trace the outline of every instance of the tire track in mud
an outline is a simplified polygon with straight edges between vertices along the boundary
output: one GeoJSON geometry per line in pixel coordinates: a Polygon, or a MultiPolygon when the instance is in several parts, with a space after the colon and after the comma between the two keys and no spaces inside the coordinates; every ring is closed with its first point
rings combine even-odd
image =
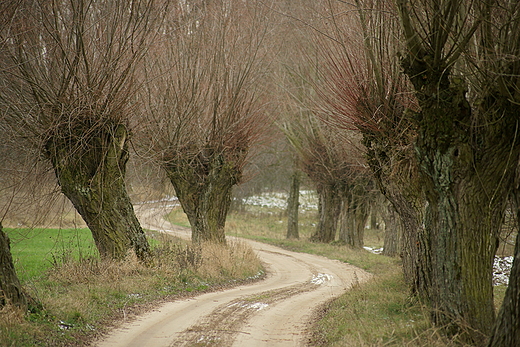
{"type": "Polygon", "coordinates": [[[251,296],[236,299],[219,307],[195,325],[182,332],[171,345],[173,347],[180,347],[200,345],[223,346],[232,346],[237,334],[243,333],[241,329],[248,319],[258,311],[269,308],[277,303],[295,295],[314,290],[317,285],[311,282],[300,285],[300,284],[259,293],[251,296]]]}
{"type": "MultiPolygon", "coordinates": [[[[187,299],[167,303],[115,330],[96,345],[100,347],[131,346],[163,347],[172,346],[238,346],[242,347],[300,346],[306,345],[306,329],[315,309],[327,301],[342,294],[354,285],[369,279],[371,275],[360,269],[341,262],[314,255],[288,251],[269,245],[249,240],[239,240],[250,245],[265,265],[267,274],[264,280],[218,292],[209,293],[187,299]]],[[[189,229],[170,225],[162,217],[166,212],[152,206],[141,206],[136,210],[144,228],[167,232],[185,238],[190,238],[189,229]]]]}

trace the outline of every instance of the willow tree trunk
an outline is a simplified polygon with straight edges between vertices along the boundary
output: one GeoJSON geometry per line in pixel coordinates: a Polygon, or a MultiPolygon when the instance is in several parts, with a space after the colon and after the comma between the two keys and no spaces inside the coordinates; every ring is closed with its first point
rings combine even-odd
{"type": "Polygon", "coordinates": [[[210,155],[203,158],[201,152],[198,159],[187,161],[171,161],[164,166],[167,174],[174,188],[180,203],[189,220],[192,231],[192,239],[194,243],[209,242],[225,243],[225,223],[231,204],[233,186],[239,182],[240,176],[240,171],[227,161],[223,154],[210,155]]]}
{"type": "Polygon", "coordinates": [[[449,68],[439,71],[427,69],[423,62],[415,61],[405,69],[415,87],[421,110],[417,117],[419,136],[416,145],[418,160],[423,173],[428,204],[426,212],[425,227],[431,242],[432,284],[429,297],[433,320],[438,326],[445,327],[449,334],[464,334],[465,338],[475,343],[481,343],[491,332],[495,317],[493,302],[492,275],[493,258],[497,247],[497,236],[502,223],[512,176],[510,154],[511,143],[507,135],[492,130],[501,119],[474,132],[470,129],[472,109],[466,100],[466,90],[459,79],[449,80],[449,68]]]}
{"type": "Polygon", "coordinates": [[[0,303],[0,308],[9,304],[16,306],[24,310],[27,306],[27,299],[16,274],[10,250],[10,241],[8,237],[4,232],[0,223],[0,303]]]}
{"type": "Polygon", "coordinates": [[[319,201],[318,209],[319,216],[319,220],[317,228],[315,232],[310,239],[314,242],[319,242],[328,243],[335,240],[340,212],[342,204],[340,190],[337,186],[333,184],[319,186],[317,190],[319,201]]]}
{"type": "Polygon", "coordinates": [[[385,224],[384,245],[382,254],[391,257],[395,257],[399,255],[401,247],[402,224],[398,214],[393,206],[390,202],[386,202],[386,213],[382,213],[385,224]]]}
{"type": "Polygon", "coordinates": [[[431,284],[431,260],[429,236],[424,229],[424,208],[425,204],[424,189],[419,173],[419,167],[413,150],[406,141],[402,144],[398,143],[389,146],[387,140],[379,134],[365,133],[363,141],[367,149],[367,160],[381,192],[391,204],[399,216],[402,225],[401,250],[400,254],[402,261],[404,278],[412,294],[417,296],[424,301],[428,301],[431,284]]]}
{"type": "Polygon", "coordinates": [[[140,260],[146,260],[150,252],[148,242],[136,216],[126,190],[125,181],[126,164],[128,160],[128,135],[125,125],[115,125],[109,128],[100,129],[96,134],[83,135],[78,128],[78,139],[73,146],[66,139],[52,138],[47,145],[47,151],[62,191],[71,201],[90,229],[101,258],[123,259],[132,249],[140,260]]]}
{"type": "Polygon", "coordinates": [[[287,232],[286,239],[299,239],[298,221],[299,207],[299,202],[300,176],[300,171],[294,171],[291,177],[291,183],[287,205],[288,219],[287,232]]]}
{"type": "Polygon", "coordinates": [[[364,244],[364,231],[368,216],[369,206],[367,201],[363,201],[363,197],[357,194],[356,193],[356,188],[352,188],[354,191],[347,193],[347,197],[343,203],[341,221],[339,229],[339,240],[343,241],[352,248],[362,248],[364,244]]]}
{"type": "MultiPolygon", "coordinates": [[[[491,347],[499,347],[520,346],[520,231],[516,238],[514,259],[512,268],[510,274],[508,287],[495,324],[488,346],[491,347]]],[[[520,228],[520,189],[517,187],[514,193],[516,207],[517,223],[520,228]]]]}

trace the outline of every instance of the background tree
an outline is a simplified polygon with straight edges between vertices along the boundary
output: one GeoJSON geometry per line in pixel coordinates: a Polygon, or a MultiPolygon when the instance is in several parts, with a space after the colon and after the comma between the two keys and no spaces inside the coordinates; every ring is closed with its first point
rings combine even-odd
{"type": "Polygon", "coordinates": [[[301,173],[296,167],[291,176],[291,181],[287,203],[287,215],[288,213],[287,232],[286,237],[289,239],[293,238],[295,239],[299,239],[299,229],[298,225],[299,207],[299,199],[301,180],[301,173]]]}
{"type": "MultiPolygon", "coordinates": [[[[469,155],[475,168],[475,173],[482,182],[482,192],[489,203],[485,212],[487,218],[483,221],[494,227],[496,222],[495,218],[502,218],[506,195],[510,192],[518,211],[519,196],[518,183],[518,158],[520,147],[518,136],[520,101],[520,3],[498,0],[475,4],[475,10],[480,21],[471,45],[465,52],[465,63],[461,69],[468,78],[470,100],[472,107],[471,120],[472,124],[469,142],[472,150],[469,155]]],[[[511,346],[520,344],[519,330],[520,326],[519,263],[519,240],[517,236],[515,248],[515,256],[508,286],[489,344],[491,346],[511,346]]],[[[492,229],[496,238],[498,230],[492,229]]]]}
{"type": "MultiPolygon", "coordinates": [[[[331,242],[335,240],[338,230],[342,208],[348,213],[349,203],[352,212],[356,211],[353,205],[354,201],[349,196],[356,185],[355,175],[357,170],[353,167],[360,166],[361,159],[351,141],[356,141],[351,139],[349,141],[335,130],[319,120],[312,111],[308,110],[299,114],[299,118],[285,123],[284,127],[287,137],[296,150],[302,170],[316,186],[319,202],[318,206],[319,220],[316,231],[310,239],[319,242],[331,242]]],[[[355,229],[345,226],[343,235],[346,240],[353,241],[355,229]],[[345,236],[348,232],[352,237],[345,236]]],[[[348,221],[348,217],[344,217],[344,221],[348,221]]]]}
{"type": "Polygon", "coordinates": [[[9,44],[1,54],[1,105],[14,136],[38,149],[40,155],[51,163],[62,192],[69,198],[90,228],[101,257],[123,258],[129,249],[133,249],[139,258],[144,259],[149,251],[148,243],[136,217],[125,189],[125,166],[128,159],[128,144],[131,133],[129,119],[134,111],[131,101],[137,87],[134,83],[134,70],[141,60],[153,32],[151,25],[157,11],[163,10],[153,1],[122,1],[90,2],[81,0],[63,1],[35,1],[25,1],[13,21],[12,29],[4,38],[9,44]]]}
{"type": "Polygon", "coordinates": [[[263,46],[268,19],[263,7],[251,3],[222,0],[179,3],[176,9],[171,11],[172,17],[166,21],[161,39],[155,49],[156,59],[145,74],[151,82],[143,97],[147,102],[147,118],[144,123],[144,139],[143,156],[151,155],[167,173],[192,228],[192,239],[196,242],[206,241],[225,242],[224,226],[231,202],[232,188],[241,181],[244,168],[248,160],[252,144],[259,139],[269,123],[268,115],[263,112],[262,81],[265,71],[263,60],[266,53],[263,46]]]}
{"type": "Polygon", "coordinates": [[[405,280],[410,286],[412,292],[427,300],[429,285],[429,242],[423,228],[424,204],[425,199],[413,146],[416,135],[416,128],[406,114],[406,109],[417,110],[409,84],[401,74],[397,54],[399,46],[394,33],[399,28],[395,20],[395,12],[387,2],[366,2],[359,4],[331,3],[324,15],[329,26],[321,29],[316,34],[316,45],[322,48],[323,55],[319,60],[318,77],[321,82],[314,85],[325,121],[332,126],[342,129],[356,129],[361,134],[367,162],[380,191],[391,203],[399,215],[402,225],[401,252],[405,280]]]}

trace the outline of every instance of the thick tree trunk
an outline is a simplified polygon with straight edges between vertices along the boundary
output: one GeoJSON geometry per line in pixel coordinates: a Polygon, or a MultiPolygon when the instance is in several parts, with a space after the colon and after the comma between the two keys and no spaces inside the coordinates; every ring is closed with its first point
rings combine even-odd
{"type": "Polygon", "coordinates": [[[54,167],[55,172],[62,191],[71,201],[90,229],[101,257],[120,259],[126,256],[129,250],[133,249],[140,260],[146,260],[150,252],[148,242],[136,216],[125,186],[125,175],[128,156],[127,131],[124,125],[115,125],[110,131],[103,129],[97,134],[82,139],[87,143],[84,147],[71,148],[66,140],[53,139],[47,144],[48,154],[54,167]]]}
{"type": "Polygon", "coordinates": [[[233,186],[239,182],[240,174],[234,166],[227,162],[221,153],[198,161],[184,162],[169,162],[164,167],[173,185],[180,203],[191,224],[193,242],[197,243],[209,241],[210,242],[225,243],[225,223],[231,204],[233,186]]]}
{"type": "Polygon", "coordinates": [[[27,306],[27,299],[16,274],[10,250],[10,241],[8,237],[4,232],[0,223],[0,264],[1,268],[0,273],[0,307],[10,304],[18,307],[24,310],[27,306]]]}
{"type": "Polygon", "coordinates": [[[319,220],[317,228],[315,232],[311,237],[311,241],[327,243],[331,242],[335,240],[341,206],[341,199],[340,190],[333,184],[319,186],[317,190],[319,201],[319,220]]]}
{"type": "Polygon", "coordinates": [[[416,61],[406,68],[416,89],[421,111],[417,116],[419,135],[416,145],[419,163],[423,173],[427,202],[425,228],[431,243],[432,284],[429,295],[434,323],[443,328],[450,334],[461,334],[473,343],[481,343],[491,332],[495,317],[493,302],[492,277],[493,258],[497,247],[497,237],[503,218],[506,198],[511,185],[511,167],[510,152],[511,144],[502,133],[493,134],[490,128],[480,129],[473,133],[470,128],[472,110],[467,101],[464,85],[457,79],[449,80],[449,68],[441,72],[426,70],[422,62],[416,61]]]}
{"type": "MultiPolygon", "coordinates": [[[[481,188],[474,181],[468,185],[463,182],[454,185],[452,181],[450,189],[440,190],[436,200],[431,199],[427,210],[426,229],[430,232],[432,244],[432,286],[430,298],[432,305],[432,318],[438,326],[446,327],[451,334],[466,332],[468,338],[478,343],[484,340],[494,323],[495,315],[493,303],[492,270],[493,259],[496,251],[498,230],[502,220],[501,207],[493,206],[494,212],[482,205],[481,201],[489,201],[481,188]]],[[[446,172],[446,177],[453,177],[446,172]]]]}
{"type": "Polygon", "coordinates": [[[291,185],[288,198],[287,205],[288,222],[287,229],[287,239],[299,239],[298,221],[299,207],[299,196],[300,182],[301,176],[299,171],[294,171],[291,178],[291,185]]]}
{"type": "Polygon", "coordinates": [[[397,143],[389,147],[386,139],[378,134],[366,133],[363,140],[366,146],[368,163],[375,178],[381,192],[389,201],[399,216],[403,233],[401,239],[400,254],[402,261],[404,278],[409,287],[412,294],[418,296],[422,301],[427,301],[429,297],[429,289],[431,285],[431,279],[430,240],[423,227],[425,198],[423,187],[420,178],[418,165],[412,149],[405,143],[401,145],[397,143]]]}
{"type": "Polygon", "coordinates": [[[402,224],[400,218],[392,204],[390,202],[386,202],[386,213],[383,213],[383,219],[385,223],[384,245],[382,254],[386,256],[392,257],[396,257],[400,254],[401,246],[402,224]]]}
{"type": "Polygon", "coordinates": [[[339,229],[339,240],[343,241],[352,248],[361,248],[364,244],[364,233],[365,227],[368,217],[369,206],[367,201],[363,201],[364,196],[359,194],[365,187],[352,187],[350,192],[347,193],[347,197],[343,202],[341,222],[339,229]]]}
{"type": "MultiPolygon", "coordinates": [[[[514,259],[512,268],[510,274],[508,287],[489,341],[488,347],[499,347],[520,346],[520,233],[519,231],[516,238],[514,259]]],[[[518,186],[513,193],[516,206],[517,223],[520,230],[520,191],[518,186]]]]}
{"type": "Polygon", "coordinates": [[[518,233],[516,238],[515,251],[515,255],[510,275],[508,287],[505,294],[504,300],[501,306],[488,346],[491,347],[501,347],[520,346],[520,233],[518,233]]]}

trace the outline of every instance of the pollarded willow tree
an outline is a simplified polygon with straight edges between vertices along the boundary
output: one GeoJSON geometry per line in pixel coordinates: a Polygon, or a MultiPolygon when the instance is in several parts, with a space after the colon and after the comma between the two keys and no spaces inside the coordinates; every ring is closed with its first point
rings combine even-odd
{"type": "Polygon", "coordinates": [[[316,186],[319,202],[318,208],[319,218],[316,230],[311,237],[311,241],[322,242],[334,242],[341,229],[341,239],[354,247],[360,247],[363,243],[363,235],[358,226],[366,223],[369,194],[367,187],[369,181],[359,151],[354,144],[356,140],[354,135],[350,138],[344,133],[338,131],[319,120],[313,111],[302,108],[301,112],[285,122],[283,126],[285,134],[295,150],[302,170],[316,186]]]}
{"type": "Polygon", "coordinates": [[[428,205],[425,222],[432,246],[432,287],[430,298],[436,323],[449,328],[453,333],[463,331],[465,325],[470,326],[469,338],[478,341],[490,334],[495,318],[491,277],[493,260],[497,245],[497,237],[502,223],[508,196],[513,186],[520,146],[517,134],[519,109],[518,96],[518,53],[517,30],[513,26],[518,25],[517,10],[518,4],[505,1],[410,1],[398,0],[397,4],[405,48],[401,65],[413,86],[421,110],[410,115],[418,130],[417,154],[424,180],[428,205]]]}
{"type": "Polygon", "coordinates": [[[136,217],[125,187],[125,171],[128,158],[128,145],[131,132],[129,120],[133,112],[132,98],[135,93],[134,70],[141,60],[154,31],[153,24],[158,13],[163,10],[159,4],[152,0],[124,1],[86,1],[82,0],[60,1],[33,1],[23,1],[12,22],[12,28],[3,38],[8,43],[1,53],[0,104],[8,124],[23,145],[31,145],[51,164],[62,192],[68,197],[90,228],[101,257],[123,258],[132,248],[141,260],[147,257],[149,247],[143,231],[136,217]]]}
{"type": "Polygon", "coordinates": [[[199,1],[188,1],[180,3],[166,22],[160,39],[153,51],[156,59],[150,60],[150,66],[144,74],[150,82],[143,98],[147,100],[146,117],[143,123],[143,140],[142,155],[152,157],[164,169],[191,224],[193,241],[225,242],[224,226],[232,198],[232,188],[241,181],[243,170],[248,160],[251,147],[261,137],[264,130],[269,124],[269,117],[263,110],[265,101],[262,97],[263,79],[265,75],[264,59],[265,51],[263,44],[269,19],[264,7],[255,3],[220,0],[211,2],[199,1]]]}
{"type": "MultiPolygon", "coordinates": [[[[388,199],[399,216],[402,224],[401,253],[405,278],[413,293],[427,300],[429,291],[428,264],[429,241],[422,226],[423,222],[425,199],[413,146],[416,135],[416,128],[406,114],[407,109],[416,110],[417,106],[406,80],[402,75],[396,58],[399,44],[394,33],[398,28],[392,6],[385,2],[373,1],[355,5],[331,4],[325,15],[331,25],[317,33],[316,45],[322,47],[317,76],[321,82],[314,85],[318,98],[317,102],[323,110],[324,120],[331,126],[341,129],[356,129],[361,135],[368,165],[382,194],[388,199]]],[[[393,228],[397,233],[400,228],[393,228]]]]}
{"type": "MultiPolygon", "coordinates": [[[[477,9],[481,22],[475,34],[475,40],[466,55],[466,64],[472,73],[468,79],[474,95],[472,100],[474,109],[472,122],[477,126],[472,133],[473,141],[486,149],[484,153],[471,153],[479,165],[477,173],[487,186],[483,193],[499,214],[503,206],[494,201],[504,199],[505,190],[512,187],[512,196],[517,208],[517,221],[519,216],[520,196],[518,180],[519,174],[517,165],[520,148],[518,137],[520,106],[520,6],[519,2],[501,1],[487,1],[478,4],[477,9]],[[491,175],[500,175],[500,181],[491,175]]],[[[520,344],[520,237],[516,237],[515,256],[508,287],[488,346],[514,346],[520,344]]],[[[489,217],[486,222],[494,222],[489,217]]]]}

